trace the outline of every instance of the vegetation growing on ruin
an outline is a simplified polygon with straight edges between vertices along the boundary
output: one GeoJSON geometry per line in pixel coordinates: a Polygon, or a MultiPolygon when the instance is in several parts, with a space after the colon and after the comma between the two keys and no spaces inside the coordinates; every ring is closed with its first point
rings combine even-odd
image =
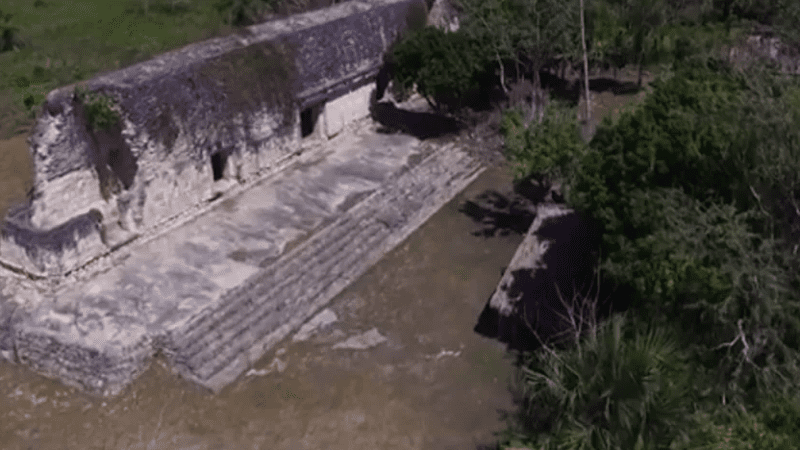
{"type": "MultiPolygon", "coordinates": [[[[600,266],[605,294],[615,296],[618,309],[628,309],[628,315],[679,336],[679,347],[686,350],[693,378],[691,394],[672,397],[681,403],[672,418],[691,415],[694,424],[670,424],[664,441],[649,434],[661,426],[636,427],[636,414],[656,399],[667,374],[653,368],[651,383],[634,382],[646,366],[623,367],[607,380],[596,380],[594,372],[581,370],[581,364],[600,361],[591,353],[571,347],[534,354],[522,370],[528,374],[529,402],[550,391],[573,400],[588,397],[579,405],[561,402],[552,426],[543,430],[518,431],[507,442],[524,443],[540,448],[703,448],[731,441],[732,448],[783,448],[791,442],[799,442],[800,396],[794,382],[800,374],[800,301],[798,290],[796,243],[800,235],[797,168],[800,162],[797,95],[800,82],[756,67],[740,73],[723,61],[702,57],[673,65],[672,76],[653,83],[653,91],[641,106],[613,121],[605,121],[585,149],[575,145],[577,132],[568,136],[548,122],[530,125],[541,138],[536,142],[519,138],[518,126],[506,128],[506,143],[515,159],[544,174],[564,166],[560,158],[566,152],[574,155],[569,173],[562,173],[568,204],[600,220],[604,227],[600,266]],[[599,422],[581,412],[599,400],[607,404],[599,422]],[[633,397],[615,397],[638,385],[633,397]],[[562,146],[548,144],[548,139],[561,140],[562,146]]],[[[614,344],[619,359],[640,338],[632,337],[614,344]]],[[[601,326],[598,332],[605,340],[614,335],[601,326]]],[[[536,422],[536,415],[524,415],[520,423],[536,422]]],[[[649,349],[640,358],[654,357],[649,349]]],[[[593,338],[579,345],[595,345],[593,338]]]]}
{"type": "Polygon", "coordinates": [[[227,103],[227,107],[236,112],[251,111],[264,102],[283,112],[285,121],[290,123],[294,118],[294,92],[296,88],[297,74],[295,62],[295,50],[288,45],[281,45],[265,42],[255,46],[249,46],[229,52],[201,67],[199,73],[200,81],[212,85],[219,85],[227,103]]]}
{"type": "Polygon", "coordinates": [[[115,100],[106,94],[89,91],[80,87],[76,87],[74,91],[75,98],[82,104],[87,123],[91,130],[107,130],[114,126],[119,124],[121,120],[119,113],[115,109],[115,100]]]}

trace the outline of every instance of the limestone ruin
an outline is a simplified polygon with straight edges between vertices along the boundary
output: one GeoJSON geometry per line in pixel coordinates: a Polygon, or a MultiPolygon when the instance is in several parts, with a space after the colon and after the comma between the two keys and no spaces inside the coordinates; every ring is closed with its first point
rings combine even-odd
{"type": "Polygon", "coordinates": [[[325,9],[248,27],[238,34],[193,44],[145,62],[50,92],[29,141],[35,169],[33,191],[27,204],[10,211],[3,226],[0,244],[0,266],[35,279],[59,280],[140,237],[157,233],[164,225],[236,185],[245,185],[266,173],[277,171],[295,156],[300,141],[309,137],[333,137],[350,121],[367,115],[373,81],[381,67],[383,55],[405,27],[410,6],[423,0],[374,0],[347,2],[325,9]],[[76,93],[76,86],[107,100],[120,121],[104,128],[92,125],[99,108],[76,93]]]}
{"type": "Polygon", "coordinates": [[[8,212],[0,242],[0,357],[96,395],[115,395],[144,372],[155,354],[163,354],[177,374],[215,392],[226,387],[414,231],[483,171],[482,164],[456,145],[424,142],[414,136],[381,132],[369,115],[385,53],[397,38],[427,10],[422,0],[348,1],[331,7],[249,27],[235,35],[201,42],[48,94],[29,142],[34,162],[34,187],[27,203],[8,212]]]}

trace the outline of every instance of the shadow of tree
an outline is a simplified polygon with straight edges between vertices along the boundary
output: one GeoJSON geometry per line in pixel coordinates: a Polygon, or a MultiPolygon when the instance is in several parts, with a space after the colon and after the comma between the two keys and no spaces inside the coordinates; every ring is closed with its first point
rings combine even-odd
{"type": "Polygon", "coordinates": [[[472,233],[476,236],[491,237],[498,235],[505,236],[513,232],[519,234],[525,234],[533,221],[535,212],[533,205],[526,199],[513,195],[506,195],[493,190],[488,190],[478,195],[474,200],[468,200],[459,208],[459,212],[468,215],[476,222],[481,224],[482,228],[472,233]]]}
{"type": "MultiPolygon", "coordinates": [[[[581,96],[582,82],[570,81],[548,71],[543,71],[539,74],[543,89],[548,89],[552,98],[562,100],[573,106],[577,105],[581,96]]],[[[604,77],[596,77],[589,80],[589,90],[595,93],[600,93],[609,91],[616,95],[627,95],[636,94],[644,88],[638,86],[636,82],[625,81],[626,82],[604,77]]]]}
{"type": "Polygon", "coordinates": [[[593,78],[589,80],[589,87],[591,91],[601,93],[601,92],[610,91],[616,95],[634,94],[643,89],[634,82],[622,82],[612,79],[599,77],[601,78],[593,78]]]}
{"type": "Polygon", "coordinates": [[[460,132],[463,127],[460,122],[455,119],[434,113],[409,111],[398,108],[391,102],[376,102],[370,107],[372,118],[382,126],[377,131],[387,133],[402,132],[423,140],[460,132]]]}

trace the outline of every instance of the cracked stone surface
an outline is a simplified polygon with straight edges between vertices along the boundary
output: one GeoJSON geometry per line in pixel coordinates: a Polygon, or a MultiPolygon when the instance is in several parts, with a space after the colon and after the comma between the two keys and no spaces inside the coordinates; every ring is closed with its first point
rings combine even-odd
{"type": "Polygon", "coordinates": [[[328,308],[326,308],[315,316],[300,328],[297,333],[293,336],[292,340],[295,342],[308,340],[310,336],[318,330],[337,321],[337,314],[328,308]]]}

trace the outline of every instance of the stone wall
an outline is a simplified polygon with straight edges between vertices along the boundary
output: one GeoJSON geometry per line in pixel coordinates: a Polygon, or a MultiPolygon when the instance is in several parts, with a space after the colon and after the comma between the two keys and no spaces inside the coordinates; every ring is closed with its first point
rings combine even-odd
{"type": "Polygon", "coordinates": [[[382,64],[383,55],[406,26],[409,6],[423,0],[371,0],[355,1],[246,28],[237,34],[194,44],[130,67],[102,75],[85,82],[49,92],[29,141],[34,165],[34,186],[28,204],[9,213],[0,234],[0,265],[34,277],[61,276],[138,237],[153,234],[175,217],[205,203],[237,184],[247,184],[279,169],[297,155],[304,137],[331,137],[349,121],[367,115],[372,83],[382,64]],[[77,87],[110,100],[121,122],[104,128],[95,125],[89,113],[91,101],[74,93],[77,87]]]}

